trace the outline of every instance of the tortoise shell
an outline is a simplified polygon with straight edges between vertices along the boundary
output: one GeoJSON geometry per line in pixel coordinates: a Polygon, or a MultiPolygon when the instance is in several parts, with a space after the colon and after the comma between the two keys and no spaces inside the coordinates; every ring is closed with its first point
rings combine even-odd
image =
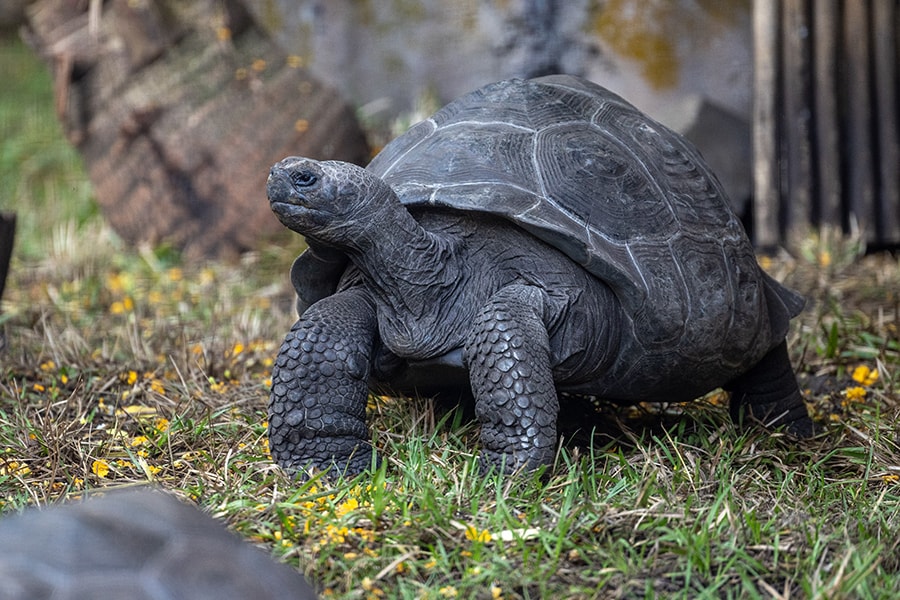
{"type": "Polygon", "coordinates": [[[789,318],[799,311],[803,303],[765,276],[757,265],[753,249],[722,188],[697,151],[686,139],[650,118],[617,95],[596,84],[571,76],[551,76],[528,80],[511,80],[491,84],[456,100],[387,145],[366,168],[388,183],[407,207],[438,207],[503,216],[562,252],[613,288],[631,322],[635,339],[644,352],[672,352],[702,361],[713,352],[726,364],[741,365],[772,339],[783,339],[789,318]],[[782,300],[783,313],[766,320],[767,289],[782,300]],[[770,335],[757,336],[766,327],[770,335]]]}

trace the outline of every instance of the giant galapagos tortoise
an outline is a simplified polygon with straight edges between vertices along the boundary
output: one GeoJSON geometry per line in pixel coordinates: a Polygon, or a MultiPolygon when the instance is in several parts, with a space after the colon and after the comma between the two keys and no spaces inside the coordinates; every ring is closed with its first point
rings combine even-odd
{"type": "Polygon", "coordinates": [[[300,317],[285,339],[274,368],[269,410],[270,449],[275,460],[289,470],[339,469],[357,473],[371,465],[371,449],[364,415],[371,381],[415,385],[440,380],[471,387],[481,431],[482,459],[508,471],[550,464],[554,456],[561,396],[590,395],[617,402],[687,401],[721,386],[730,392],[733,418],[749,412],[754,418],[804,437],[813,429],[789,362],[785,339],[790,319],[802,310],[803,300],[760,270],[751,245],[719,182],[690,143],[609,91],[579,77],[553,76],[491,84],[454,101],[386,146],[365,169],[346,163],[288,157],[272,167],[266,187],[271,208],[285,226],[305,236],[309,246],[291,268],[300,317]]]}

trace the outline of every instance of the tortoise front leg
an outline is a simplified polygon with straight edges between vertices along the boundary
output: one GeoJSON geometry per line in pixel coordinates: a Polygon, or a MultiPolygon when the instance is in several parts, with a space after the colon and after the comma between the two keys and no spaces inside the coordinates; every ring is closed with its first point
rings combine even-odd
{"type": "Polygon", "coordinates": [[[465,343],[465,357],[476,402],[476,415],[482,427],[481,434],[483,466],[496,465],[508,473],[523,468],[529,470],[553,463],[556,444],[556,424],[559,407],[551,369],[549,336],[543,319],[545,302],[544,292],[538,288],[524,285],[512,285],[497,291],[477,317],[465,343]]]}
{"type": "Polygon", "coordinates": [[[730,413],[733,421],[739,425],[743,421],[745,408],[757,420],[769,427],[784,427],[786,431],[799,437],[810,437],[813,433],[813,424],[802,398],[788,355],[786,342],[782,342],[765,356],[751,369],[724,387],[730,394],[730,413]]]}
{"type": "Polygon", "coordinates": [[[371,353],[375,342],[377,329],[375,310],[370,300],[357,290],[351,289],[325,298],[312,305],[295,324],[284,340],[273,369],[271,394],[268,407],[270,451],[275,461],[287,471],[336,470],[354,475],[370,467],[372,451],[365,421],[371,353]]]}

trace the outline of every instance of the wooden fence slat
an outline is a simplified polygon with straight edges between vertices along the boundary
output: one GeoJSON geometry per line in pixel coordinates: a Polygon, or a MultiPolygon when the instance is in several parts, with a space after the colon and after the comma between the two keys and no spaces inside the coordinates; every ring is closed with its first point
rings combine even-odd
{"type": "Polygon", "coordinates": [[[897,109],[899,100],[897,89],[900,80],[897,70],[897,29],[898,12],[895,0],[874,0],[872,37],[874,46],[874,65],[877,149],[879,154],[877,229],[880,239],[900,241],[900,145],[897,109]]]}
{"type": "Polygon", "coordinates": [[[807,16],[809,7],[807,0],[782,0],[782,51],[781,55],[784,115],[783,138],[784,144],[782,155],[786,160],[784,164],[786,180],[784,200],[788,205],[781,212],[788,232],[793,236],[804,237],[808,229],[811,214],[810,207],[813,188],[810,129],[811,113],[809,102],[811,92],[810,79],[810,23],[807,16]]]}
{"type": "Polygon", "coordinates": [[[841,204],[842,185],[837,92],[837,50],[839,10],[837,2],[828,1],[815,3],[813,11],[813,33],[814,77],[813,81],[814,135],[816,142],[816,173],[818,192],[817,213],[815,222],[817,226],[828,224],[840,226],[842,221],[841,204]]]}
{"type": "Polygon", "coordinates": [[[753,154],[754,158],[753,182],[754,186],[754,231],[757,244],[764,248],[775,247],[779,242],[779,229],[778,206],[779,201],[776,106],[777,96],[777,58],[778,4],[770,0],[756,0],[753,6],[754,50],[753,154]]]}
{"type": "Polygon", "coordinates": [[[875,233],[871,219],[874,207],[874,174],[871,130],[873,115],[871,109],[870,78],[870,51],[866,32],[870,30],[868,26],[868,2],[864,0],[850,0],[844,4],[843,35],[846,81],[846,138],[845,149],[847,161],[847,186],[845,191],[852,220],[856,220],[865,241],[875,240],[875,233]]]}

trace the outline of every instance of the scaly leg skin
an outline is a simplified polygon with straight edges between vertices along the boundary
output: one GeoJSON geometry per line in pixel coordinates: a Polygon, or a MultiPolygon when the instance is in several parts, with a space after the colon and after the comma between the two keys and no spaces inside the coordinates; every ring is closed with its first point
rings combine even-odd
{"type": "Polygon", "coordinates": [[[544,292],[537,288],[523,285],[511,285],[497,292],[476,318],[465,345],[465,355],[476,404],[476,416],[481,424],[482,468],[486,469],[493,465],[506,472],[529,470],[552,464],[556,445],[556,423],[559,407],[551,370],[548,334],[543,320],[544,306],[544,292]]]}
{"type": "Polygon", "coordinates": [[[308,309],[287,335],[274,365],[268,413],[270,450],[275,461],[287,471],[307,475],[319,470],[335,470],[340,473],[355,474],[370,468],[372,451],[365,420],[371,354],[377,330],[375,311],[370,301],[356,290],[351,289],[320,300],[308,309]]]}
{"type": "Polygon", "coordinates": [[[784,427],[787,432],[801,438],[811,437],[814,432],[813,424],[802,398],[788,355],[786,342],[782,342],[746,373],[731,382],[725,389],[730,392],[730,411],[733,421],[739,425],[743,421],[745,408],[754,419],[769,427],[784,427]]]}

